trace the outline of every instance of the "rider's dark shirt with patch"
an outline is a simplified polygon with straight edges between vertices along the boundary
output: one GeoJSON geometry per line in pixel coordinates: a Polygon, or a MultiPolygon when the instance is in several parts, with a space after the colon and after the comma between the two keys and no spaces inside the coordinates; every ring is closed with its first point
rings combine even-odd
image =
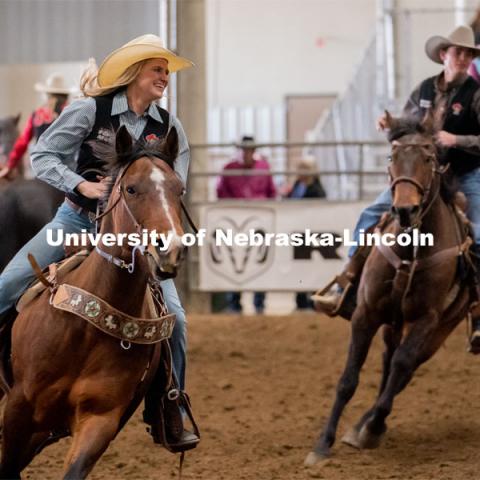
{"type": "Polygon", "coordinates": [[[443,74],[425,79],[412,94],[405,107],[404,114],[417,117],[421,119],[428,109],[432,109],[439,128],[453,134],[457,135],[457,147],[441,149],[442,162],[449,163],[453,173],[460,175],[467,173],[480,166],[480,85],[472,78],[467,76],[449,85],[445,88],[440,88],[443,74]]]}

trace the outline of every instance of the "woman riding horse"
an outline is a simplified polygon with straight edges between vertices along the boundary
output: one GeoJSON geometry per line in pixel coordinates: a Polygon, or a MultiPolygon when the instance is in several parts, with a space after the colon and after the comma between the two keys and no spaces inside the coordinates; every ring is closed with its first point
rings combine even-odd
{"type": "MultiPolygon", "coordinates": [[[[174,168],[185,187],[190,157],[186,136],[178,119],[157,105],[168,84],[169,74],[192,66],[192,62],[176,55],[164,47],[161,38],[148,34],[134,39],[108,55],[98,70],[92,61],[82,78],[81,88],[86,98],[77,100],[63,110],[56,122],[41,136],[31,156],[32,166],[37,176],[49,184],[66,193],[66,198],[53,220],[19,251],[0,276],[0,313],[4,318],[34,276],[26,254],[32,253],[42,269],[64,257],[63,246],[54,247],[47,244],[46,237],[47,230],[63,229],[64,233],[78,233],[83,229],[93,232],[97,200],[103,196],[107,188],[107,179],[99,177],[104,162],[95,156],[90,143],[96,140],[105,140],[111,133],[110,129],[125,126],[135,140],[154,140],[164,137],[174,127],[178,133],[179,148],[174,168]]],[[[160,282],[168,311],[176,314],[176,324],[170,341],[173,357],[174,372],[180,389],[184,390],[186,361],[186,323],[185,314],[172,279],[160,282]]],[[[170,432],[169,443],[177,450],[185,450],[197,445],[199,437],[183,429],[181,432],[170,432]]]]}
{"type": "MultiPolygon", "coordinates": [[[[436,63],[443,64],[444,69],[439,75],[426,79],[411,95],[404,109],[404,116],[413,118],[420,121],[428,110],[432,110],[434,121],[434,130],[438,132],[435,137],[436,143],[439,148],[442,163],[450,165],[450,172],[456,176],[460,191],[464,193],[468,202],[467,216],[472,223],[476,255],[480,257],[480,87],[467,73],[472,59],[480,55],[480,49],[475,48],[473,30],[466,26],[458,26],[448,37],[434,36],[427,40],[425,50],[428,57],[436,63]]],[[[313,296],[316,308],[328,314],[341,312],[341,303],[347,295],[342,295],[342,288],[357,283],[366,258],[363,251],[357,251],[356,247],[351,247],[349,254],[351,259],[340,276],[340,288],[313,296]]],[[[354,238],[358,240],[360,230],[365,231],[378,223],[383,213],[390,210],[392,203],[391,190],[387,189],[376,199],[374,203],[363,211],[355,228],[354,238]]],[[[470,339],[470,352],[480,354],[480,312],[472,320],[472,335],[470,339]]],[[[378,121],[379,129],[384,130],[387,125],[387,118],[384,114],[378,121]]],[[[478,280],[480,284],[480,260],[477,265],[478,280]]]]}

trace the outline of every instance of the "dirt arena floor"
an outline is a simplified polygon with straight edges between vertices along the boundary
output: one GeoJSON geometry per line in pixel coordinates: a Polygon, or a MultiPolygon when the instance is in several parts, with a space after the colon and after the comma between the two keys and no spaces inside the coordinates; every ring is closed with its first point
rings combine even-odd
{"type": "MultiPolygon", "coordinates": [[[[465,327],[463,323],[432,360],[421,368],[409,387],[397,398],[384,442],[378,450],[358,451],[339,442],[335,444],[332,457],[322,464],[309,469],[303,468],[303,459],[310,449],[331,407],[336,383],[344,364],[349,335],[348,324],[340,319],[331,320],[312,314],[287,316],[242,317],[238,316],[189,316],[189,391],[202,433],[202,444],[186,457],[183,475],[184,480],[296,480],[312,478],[334,480],[412,479],[459,480],[480,478],[480,359],[465,353],[465,327]]],[[[98,463],[91,475],[91,479],[177,479],[178,459],[152,443],[137,413],[98,463]]],[[[339,427],[339,438],[370,405],[375,396],[380,375],[381,343],[378,338],[364,368],[359,390],[346,410],[339,427]]],[[[68,445],[66,440],[45,450],[26,471],[26,478],[47,480],[61,478],[62,461],[68,445]]]]}

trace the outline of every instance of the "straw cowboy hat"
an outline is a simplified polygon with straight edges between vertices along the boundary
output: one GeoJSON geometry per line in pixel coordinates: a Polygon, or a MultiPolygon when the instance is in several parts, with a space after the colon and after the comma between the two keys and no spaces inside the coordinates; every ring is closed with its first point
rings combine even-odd
{"type": "Polygon", "coordinates": [[[462,25],[453,30],[446,38],[441,36],[433,36],[428,39],[425,45],[425,51],[428,57],[436,63],[443,64],[443,62],[440,57],[440,51],[451,46],[456,46],[468,48],[472,50],[475,57],[480,55],[480,49],[476,48],[474,40],[474,33],[471,27],[462,25]]]}
{"type": "Polygon", "coordinates": [[[194,65],[190,60],[176,55],[172,52],[164,47],[163,41],[157,36],[152,34],[148,34],[136,38],[132,40],[108,55],[101,65],[98,71],[98,83],[100,87],[107,87],[112,86],[119,77],[124,73],[126,69],[134,64],[143,60],[157,58],[165,58],[168,62],[168,67],[170,72],[175,72],[194,65]]]}
{"type": "Polygon", "coordinates": [[[62,94],[67,95],[72,93],[76,91],[76,88],[67,86],[65,79],[62,74],[55,72],[50,75],[46,80],[44,84],[39,82],[34,84],[34,89],[39,92],[50,94],[62,94]]]}
{"type": "Polygon", "coordinates": [[[305,155],[298,163],[297,168],[298,170],[300,175],[305,175],[312,174],[316,173],[318,169],[316,164],[315,157],[311,155],[305,155]]]}

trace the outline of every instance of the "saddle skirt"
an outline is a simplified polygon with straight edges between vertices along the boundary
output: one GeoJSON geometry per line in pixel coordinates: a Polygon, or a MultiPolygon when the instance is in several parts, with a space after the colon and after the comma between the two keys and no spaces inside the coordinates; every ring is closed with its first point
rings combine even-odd
{"type": "MultiPolygon", "coordinates": [[[[82,250],[56,264],[55,272],[49,268],[49,275],[46,277],[48,281],[53,281],[53,275],[59,276],[64,275],[74,270],[86,259],[90,252],[89,250],[82,250]]],[[[43,292],[47,288],[45,284],[40,281],[40,279],[36,278],[18,300],[16,304],[16,308],[17,312],[21,312],[26,306],[43,292]]]]}

